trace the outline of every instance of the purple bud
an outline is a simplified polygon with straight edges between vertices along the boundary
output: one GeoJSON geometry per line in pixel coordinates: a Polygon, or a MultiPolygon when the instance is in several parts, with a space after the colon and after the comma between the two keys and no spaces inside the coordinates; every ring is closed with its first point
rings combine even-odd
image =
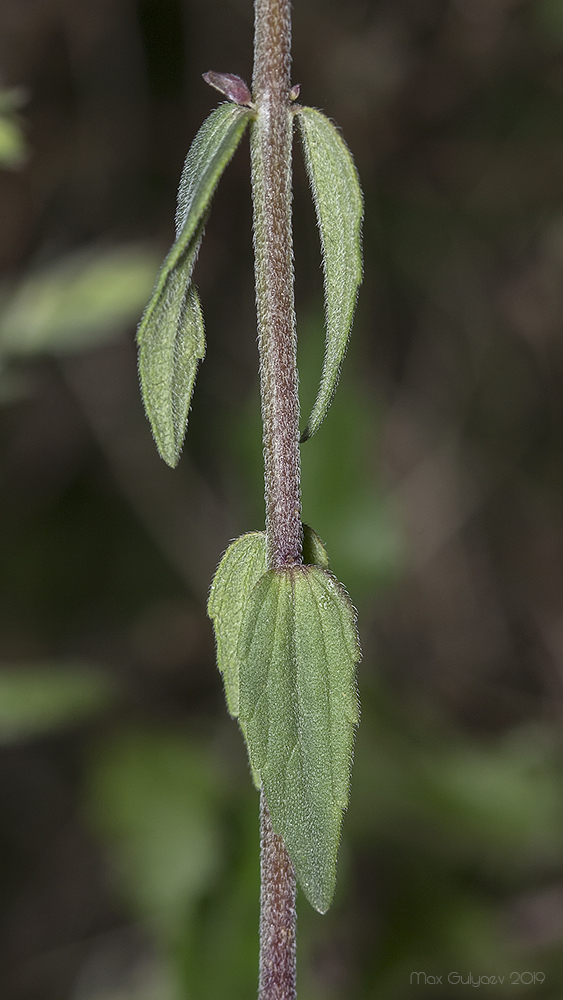
{"type": "Polygon", "coordinates": [[[298,97],[300,93],[300,84],[295,84],[291,89],[289,95],[289,101],[295,101],[298,97]]]}
{"type": "Polygon", "coordinates": [[[230,100],[239,105],[251,105],[251,93],[247,85],[239,76],[232,74],[210,71],[203,74],[203,79],[211,86],[223,94],[230,100]]]}

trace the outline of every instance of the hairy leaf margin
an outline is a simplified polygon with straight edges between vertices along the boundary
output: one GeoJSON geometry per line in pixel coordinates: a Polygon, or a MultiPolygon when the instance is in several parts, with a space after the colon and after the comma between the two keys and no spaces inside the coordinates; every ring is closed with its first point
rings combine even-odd
{"type": "Polygon", "coordinates": [[[192,282],[192,275],[212,197],[222,173],[232,157],[253,114],[251,109],[228,103],[215,109],[200,128],[187,155],[179,187],[176,217],[176,239],[159,272],[153,292],[138,328],[139,370],[143,400],[159,452],[170,467],[177,465],[184,439],[197,367],[205,352],[204,325],[198,297],[192,282]]]}
{"type": "Polygon", "coordinates": [[[240,664],[240,721],[247,740],[252,768],[260,774],[275,831],[282,836],[305,894],[315,908],[325,913],[332,899],[336,878],[336,864],[343,813],[347,805],[355,728],[359,720],[355,673],[361,655],[356,628],[355,612],[344,589],[327,570],[311,565],[284,567],[266,572],[255,586],[247,602],[236,653],[240,664]]]}
{"type": "Polygon", "coordinates": [[[325,354],[319,390],[309,419],[301,437],[302,442],[313,436],[326,416],[336,390],[350,335],[362,273],[361,229],[363,217],[363,199],[358,176],[351,153],[333,123],[316,108],[300,107],[295,110],[301,136],[305,163],[315,207],[321,243],[324,277],[326,332],[325,354]]]}

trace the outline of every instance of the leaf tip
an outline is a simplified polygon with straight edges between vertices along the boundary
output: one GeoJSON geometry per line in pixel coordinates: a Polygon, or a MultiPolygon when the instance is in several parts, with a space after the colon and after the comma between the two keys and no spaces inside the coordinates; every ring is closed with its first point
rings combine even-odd
{"type": "Polygon", "coordinates": [[[324,870],[316,870],[309,872],[310,878],[303,877],[304,873],[298,873],[299,884],[310,905],[321,915],[326,915],[332,904],[336,888],[336,857],[328,861],[324,870]]]}
{"type": "Polygon", "coordinates": [[[163,460],[169,467],[173,469],[177,467],[181,456],[180,452],[171,456],[160,448],[158,448],[159,453],[163,460]]]}
{"type": "Polygon", "coordinates": [[[159,455],[170,468],[176,468],[180,460],[183,440],[179,447],[175,441],[173,445],[159,433],[159,428],[145,405],[153,436],[156,446],[159,455]]]}

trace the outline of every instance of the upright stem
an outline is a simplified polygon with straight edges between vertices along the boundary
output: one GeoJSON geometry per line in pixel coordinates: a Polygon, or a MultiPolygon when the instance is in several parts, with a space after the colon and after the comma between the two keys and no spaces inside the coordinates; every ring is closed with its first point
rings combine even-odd
{"type": "MultiPolygon", "coordinates": [[[[302,562],[302,540],[300,493],[299,423],[298,385],[293,288],[293,264],[291,218],[291,155],[292,119],[289,100],[291,27],[290,0],[255,0],[255,55],[253,81],[253,98],[257,113],[251,128],[252,183],[254,215],[254,239],[265,472],[266,528],[270,569],[302,562]]],[[[259,1000],[296,1000],[295,936],[296,926],[294,869],[281,837],[273,832],[267,802],[261,793],[261,895],[259,1000]]]]}
{"type": "Polygon", "coordinates": [[[274,833],[263,791],[261,797],[261,892],[259,1000],[296,1000],[296,916],[295,903],[296,887],[294,871],[281,837],[274,833]]]}
{"type": "Polygon", "coordinates": [[[299,411],[294,308],[291,215],[291,155],[292,121],[289,98],[291,25],[289,0],[255,0],[255,51],[253,95],[258,114],[251,128],[252,177],[254,216],[254,237],[265,470],[266,522],[270,566],[276,567],[301,561],[300,461],[299,452],[299,411]]]}

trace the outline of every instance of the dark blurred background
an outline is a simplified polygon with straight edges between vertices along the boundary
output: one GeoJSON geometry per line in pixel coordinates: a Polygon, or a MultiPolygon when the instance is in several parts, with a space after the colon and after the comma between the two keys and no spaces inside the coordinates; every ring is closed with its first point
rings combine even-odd
{"type": "MultiPolygon", "coordinates": [[[[231,537],[264,526],[252,266],[248,143],[243,142],[219,187],[196,272],[207,326],[208,352],[198,377],[186,446],[179,468],[171,472],[157,456],[138,395],[134,330],[172,236],[176,188],[188,145],[218,97],[200,79],[209,68],[251,78],[253,14],[249,0],[3,0],[0,10],[0,962],[1,1000],[241,1000],[256,994],[258,869],[257,800],[236,725],[227,717],[205,603],[213,569],[231,537]]],[[[563,994],[563,317],[563,0],[295,0],[294,75],[304,103],[322,108],[338,123],[357,160],[365,192],[365,276],[352,343],[334,406],[319,434],[303,447],[303,515],[326,542],[333,566],[359,609],[364,658],[359,674],[363,710],[334,906],[324,918],[299,901],[300,1000],[404,1000],[419,992],[435,1000],[466,996],[470,977],[505,977],[480,984],[488,997],[563,994]]],[[[297,145],[294,200],[296,291],[303,412],[314,398],[323,352],[322,283],[314,216],[297,145]]]]}

